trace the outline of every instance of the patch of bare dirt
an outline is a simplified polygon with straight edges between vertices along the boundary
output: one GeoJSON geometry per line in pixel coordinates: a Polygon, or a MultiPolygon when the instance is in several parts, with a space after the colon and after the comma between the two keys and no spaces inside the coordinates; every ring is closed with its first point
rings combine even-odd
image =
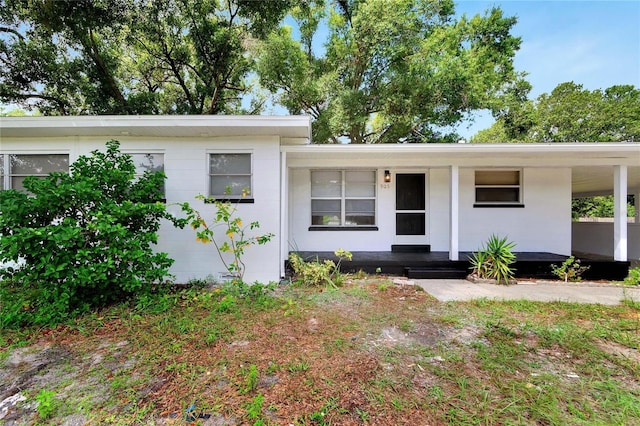
{"type": "Polygon", "coordinates": [[[637,349],[627,347],[619,344],[615,342],[605,341],[600,340],[597,344],[599,348],[603,351],[612,355],[619,356],[627,359],[633,362],[640,364],[640,351],[637,349]]]}
{"type": "MultiPolygon", "coordinates": [[[[57,424],[78,425],[96,423],[83,406],[99,408],[102,418],[109,412],[117,423],[231,425],[256,423],[248,414],[249,406],[261,397],[265,403],[257,408],[259,417],[269,424],[400,425],[441,424],[445,418],[424,407],[434,402],[430,394],[455,395],[461,392],[456,381],[442,378],[457,374],[482,381],[490,391],[492,376],[474,358],[476,343],[490,347],[483,324],[471,318],[463,323],[440,321],[439,314],[449,308],[407,282],[395,285],[361,282],[339,291],[300,290],[299,294],[281,293],[275,309],[246,309],[212,317],[209,308],[198,309],[189,305],[160,320],[151,315],[128,321],[115,319],[87,334],[61,329],[46,334],[37,344],[11,351],[0,369],[0,401],[5,401],[4,412],[0,403],[0,424],[31,424],[38,420],[34,395],[41,389],[56,389],[56,396],[67,405],[52,422],[57,424]],[[218,338],[208,340],[208,330],[225,330],[218,338]],[[450,359],[443,347],[458,355],[450,359]],[[255,380],[250,377],[252,369],[258,373],[255,380]],[[190,318],[196,326],[188,328],[190,318]]],[[[525,357],[538,366],[532,374],[552,374],[576,381],[572,367],[581,361],[559,346],[541,347],[535,333],[514,331],[510,338],[527,349],[525,357]]],[[[640,363],[639,351],[602,341],[602,350],[640,363]]],[[[526,376],[531,373],[525,370],[513,373],[526,376]]]]}

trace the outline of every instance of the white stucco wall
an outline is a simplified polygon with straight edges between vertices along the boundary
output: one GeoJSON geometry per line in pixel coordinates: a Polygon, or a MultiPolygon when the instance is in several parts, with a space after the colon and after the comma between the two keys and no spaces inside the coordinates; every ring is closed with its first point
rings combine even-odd
{"type": "MultiPolygon", "coordinates": [[[[460,168],[459,231],[460,238],[459,245],[460,251],[475,251],[493,234],[506,236],[517,244],[516,251],[530,252],[534,251],[570,254],[571,248],[571,170],[567,168],[558,169],[546,168],[523,168],[523,190],[524,208],[475,208],[474,168],[460,168]]],[[[355,251],[390,251],[391,245],[399,242],[395,235],[395,178],[388,189],[383,187],[383,169],[378,169],[377,231],[309,231],[311,214],[310,209],[310,171],[306,167],[291,170],[289,196],[290,200],[289,245],[291,249],[314,251],[332,251],[339,248],[355,251]]],[[[421,171],[427,173],[427,235],[423,241],[414,241],[415,244],[430,244],[432,251],[449,251],[449,168],[413,169],[393,169],[391,173],[421,171]]]]}
{"type": "Polygon", "coordinates": [[[459,228],[460,242],[459,246],[461,251],[476,251],[493,233],[516,243],[515,251],[526,252],[549,252],[566,255],[571,253],[571,171],[568,167],[563,169],[541,168],[523,168],[522,186],[523,208],[474,208],[474,169],[460,169],[460,217],[459,228]]]}
{"type": "MultiPolygon", "coordinates": [[[[613,257],[614,249],[614,227],[613,223],[597,222],[572,222],[572,249],[577,252],[596,254],[606,256],[613,257]]],[[[640,223],[627,223],[627,256],[629,260],[640,260],[640,223]]]]}
{"type": "MultiPolygon", "coordinates": [[[[260,221],[259,234],[271,232],[277,235],[265,246],[253,246],[247,249],[244,259],[247,266],[245,280],[249,282],[257,281],[266,282],[280,279],[280,249],[278,235],[280,226],[279,175],[279,140],[278,136],[256,137],[219,137],[183,138],[129,137],[114,134],[114,139],[120,140],[122,152],[163,153],[165,170],[167,177],[165,188],[168,210],[181,216],[180,208],[175,203],[188,201],[209,219],[214,211],[214,205],[206,205],[193,198],[199,194],[208,194],[208,153],[225,152],[252,152],[253,182],[254,204],[239,204],[238,214],[246,225],[253,221],[260,221]]],[[[184,282],[193,278],[203,278],[210,274],[215,275],[225,271],[212,244],[197,243],[194,231],[189,228],[177,229],[167,222],[162,225],[157,249],[168,253],[175,261],[170,272],[176,276],[176,282],[184,282]]],[[[71,162],[95,149],[104,150],[108,137],[70,137],[43,140],[24,138],[13,140],[3,139],[0,151],[7,153],[69,153],[71,162]]]]}

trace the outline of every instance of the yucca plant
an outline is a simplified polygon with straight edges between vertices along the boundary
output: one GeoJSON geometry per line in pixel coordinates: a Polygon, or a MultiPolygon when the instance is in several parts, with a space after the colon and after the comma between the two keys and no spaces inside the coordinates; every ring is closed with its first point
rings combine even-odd
{"type": "Polygon", "coordinates": [[[470,260],[474,274],[483,279],[494,279],[499,283],[509,284],[510,280],[514,278],[515,269],[510,266],[516,261],[516,256],[512,251],[516,244],[508,241],[506,237],[500,238],[495,235],[491,235],[486,244],[477,252],[473,253],[470,260]]]}

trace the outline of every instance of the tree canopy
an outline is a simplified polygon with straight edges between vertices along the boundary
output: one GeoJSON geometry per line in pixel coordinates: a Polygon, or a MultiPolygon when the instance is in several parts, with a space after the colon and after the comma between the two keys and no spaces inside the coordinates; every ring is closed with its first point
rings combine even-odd
{"type": "Polygon", "coordinates": [[[0,101],[49,115],[106,114],[226,114],[259,113],[266,99],[265,88],[274,95],[275,103],[295,114],[310,114],[314,120],[314,141],[359,143],[448,140],[456,137],[441,130],[477,108],[499,108],[505,91],[518,78],[511,63],[521,41],[509,33],[516,21],[494,7],[481,16],[455,18],[453,0],[290,0],[268,1],[238,0],[84,0],[66,1],[44,0],[0,0],[0,101]],[[324,39],[314,45],[321,32],[324,39]]]}
{"type": "Polygon", "coordinates": [[[506,89],[519,79],[511,61],[520,44],[520,39],[509,34],[517,19],[503,16],[501,9],[493,8],[483,16],[454,18],[454,4],[452,0],[343,0],[327,5],[319,0],[296,6],[291,13],[299,28],[299,36],[295,38],[291,28],[284,27],[269,35],[258,51],[258,74],[263,85],[277,96],[277,100],[292,113],[306,113],[314,117],[313,136],[315,143],[347,141],[351,143],[405,142],[424,142],[438,140],[451,140],[457,136],[444,133],[441,129],[462,119],[466,113],[483,108],[498,108],[506,89]],[[313,51],[312,44],[320,23],[325,17],[328,22],[328,36],[322,54],[313,51]]]}
{"type": "Polygon", "coordinates": [[[253,93],[247,79],[252,63],[245,53],[252,41],[264,36],[277,27],[289,8],[289,0],[259,2],[248,0],[222,1],[212,0],[83,0],[66,1],[44,0],[0,0],[0,101],[17,104],[25,108],[37,108],[45,114],[71,115],[80,114],[212,114],[253,112],[242,108],[242,97],[253,93]]]}
{"type": "Polygon", "coordinates": [[[593,142],[640,141],[640,90],[631,85],[616,85],[603,90],[599,89],[591,91],[576,83],[567,82],[558,85],[550,94],[542,94],[534,101],[512,98],[508,107],[498,113],[496,122],[488,129],[482,130],[472,138],[472,142],[593,142]]]}

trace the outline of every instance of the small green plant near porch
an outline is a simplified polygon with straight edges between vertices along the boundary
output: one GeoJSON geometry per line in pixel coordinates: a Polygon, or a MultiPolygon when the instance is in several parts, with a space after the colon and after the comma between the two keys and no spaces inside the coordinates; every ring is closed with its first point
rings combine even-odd
{"type": "Polygon", "coordinates": [[[636,285],[636,286],[640,285],[640,267],[630,268],[627,278],[625,278],[624,283],[630,285],[636,285]]]}
{"type": "Polygon", "coordinates": [[[308,262],[303,259],[296,253],[291,253],[289,257],[289,261],[295,275],[296,282],[303,285],[310,286],[328,285],[334,288],[336,288],[342,284],[344,278],[340,270],[340,266],[343,260],[352,260],[352,253],[343,249],[337,249],[334,253],[338,258],[337,263],[331,260],[327,259],[322,262],[318,260],[308,262]]]}
{"type": "Polygon", "coordinates": [[[502,284],[508,284],[514,278],[515,269],[510,266],[515,262],[516,256],[512,251],[516,244],[508,241],[506,237],[500,238],[495,235],[491,235],[486,244],[479,251],[472,254],[471,261],[473,272],[478,278],[485,279],[493,279],[502,284]]]}
{"type": "Polygon", "coordinates": [[[551,265],[552,273],[556,276],[561,279],[565,282],[577,282],[582,280],[582,274],[588,270],[590,266],[581,266],[580,260],[575,258],[574,256],[570,256],[560,265],[551,265]]]}
{"type": "MultiPolygon", "coordinates": [[[[196,199],[213,203],[216,211],[212,219],[208,221],[204,219],[203,215],[186,202],[179,204],[183,212],[187,214],[187,222],[196,232],[196,240],[205,244],[210,243],[214,245],[218,255],[224,266],[231,275],[242,281],[246,268],[243,258],[246,249],[254,244],[262,245],[268,243],[275,234],[269,233],[249,237],[248,232],[260,227],[259,222],[255,221],[245,225],[237,213],[238,202],[225,201],[208,198],[203,195],[197,195],[196,199]],[[223,241],[219,239],[224,235],[223,241]]],[[[243,191],[243,196],[247,195],[247,191],[243,191]]]]}

